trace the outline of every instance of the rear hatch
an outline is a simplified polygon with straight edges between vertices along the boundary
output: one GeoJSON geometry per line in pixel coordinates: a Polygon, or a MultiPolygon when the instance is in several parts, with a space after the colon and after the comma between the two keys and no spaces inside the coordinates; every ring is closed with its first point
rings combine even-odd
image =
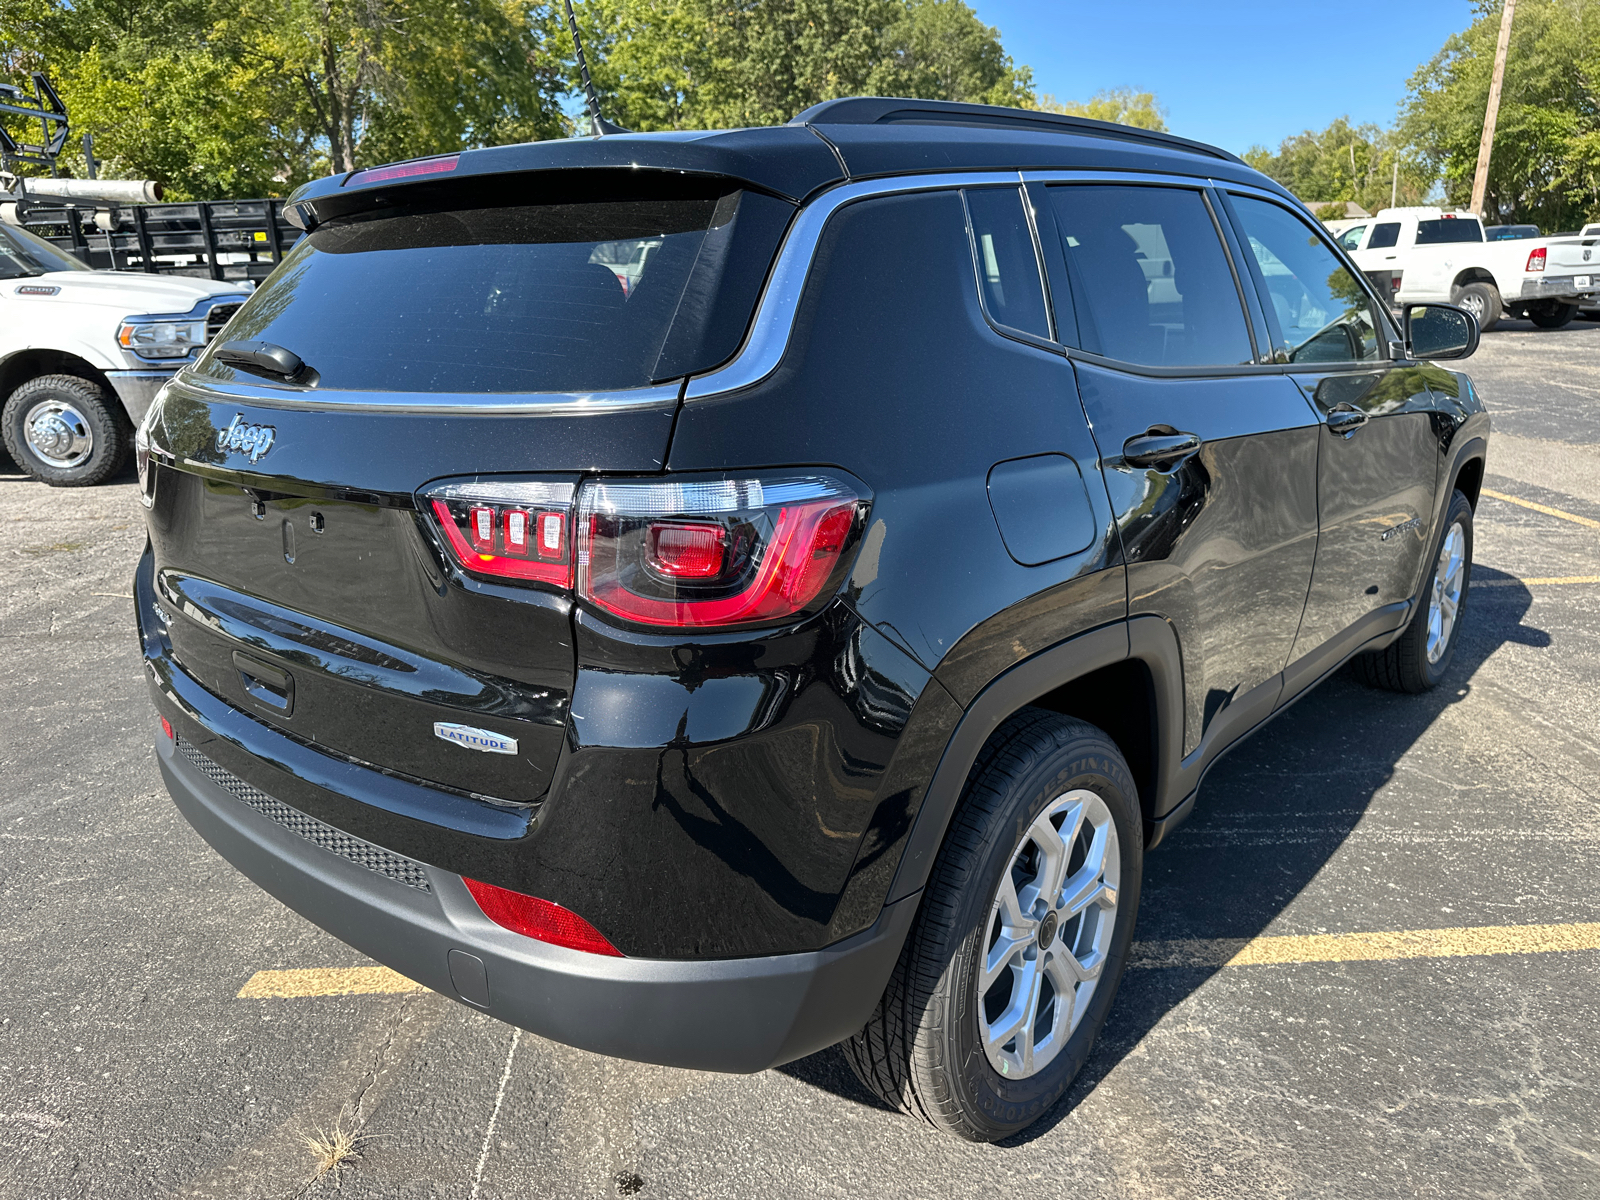
{"type": "Polygon", "coordinates": [[[584,472],[653,473],[662,469],[684,376],[713,367],[735,352],[792,205],[724,178],[647,172],[574,171],[472,178],[470,187],[402,187],[310,232],[233,320],[228,338],[170,386],[140,432],[150,451],[145,483],[159,599],[176,663],[212,692],[261,721],[329,754],[446,789],[514,805],[538,802],[560,752],[575,669],[571,617],[570,497],[584,472]],[[250,360],[263,344],[293,356],[250,360]]]}

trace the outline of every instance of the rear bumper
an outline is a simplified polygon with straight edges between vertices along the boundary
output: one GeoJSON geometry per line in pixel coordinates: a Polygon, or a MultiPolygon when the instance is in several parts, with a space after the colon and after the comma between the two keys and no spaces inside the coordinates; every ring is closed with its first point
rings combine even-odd
{"type": "MultiPolygon", "coordinates": [[[[163,737],[158,737],[158,761],[168,789],[183,815],[216,851],[275,898],[358,950],[435,991],[544,1037],[599,1053],[679,1067],[749,1073],[804,1056],[847,1037],[863,1025],[885,986],[921,897],[914,895],[885,908],[875,925],[821,951],[759,958],[677,961],[602,957],[540,943],[502,929],[484,917],[457,874],[411,860],[389,873],[359,860],[388,853],[351,838],[344,854],[318,843],[302,815],[257,791],[258,803],[247,804],[163,737]]],[[[181,738],[205,737],[202,729],[181,717],[173,721],[181,738]]]]}
{"type": "Polygon", "coordinates": [[[1591,282],[1580,287],[1576,281],[1580,276],[1572,275],[1557,275],[1523,281],[1519,300],[1538,300],[1551,299],[1571,303],[1592,303],[1600,293],[1600,264],[1597,264],[1596,273],[1591,276],[1583,276],[1591,282]]]}

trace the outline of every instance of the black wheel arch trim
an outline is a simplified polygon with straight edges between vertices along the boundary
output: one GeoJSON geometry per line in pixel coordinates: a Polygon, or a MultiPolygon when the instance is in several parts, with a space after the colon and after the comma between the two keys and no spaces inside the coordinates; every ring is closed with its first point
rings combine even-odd
{"type": "Polygon", "coordinates": [[[987,739],[1015,711],[1059,688],[1100,669],[1135,658],[1150,672],[1155,707],[1156,747],[1153,794],[1140,796],[1148,845],[1176,821],[1193,797],[1181,759],[1182,663],[1177,634],[1165,618],[1145,615],[1088,630],[1016,664],[989,683],[969,704],[948,741],[927,789],[885,903],[893,903],[920,890],[925,884],[962,795],[969,773],[987,739]]]}

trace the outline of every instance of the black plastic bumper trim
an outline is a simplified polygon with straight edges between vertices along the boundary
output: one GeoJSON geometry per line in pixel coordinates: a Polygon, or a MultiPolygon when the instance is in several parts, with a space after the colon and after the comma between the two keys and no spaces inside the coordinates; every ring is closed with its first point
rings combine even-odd
{"type": "Polygon", "coordinates": [[[458,875],[428,865],[429,893],[395,882],[308,842],[221,789],[160,738],[156,753],[168,789],[183,815],[216,851],[278,900],[358,950],[429,988],[546,1038],[611,1056],[687,1068],[747,1074],[802,1057],[848,1037],[864,1024],[888,980],[920,901],[919,893],[889,905],[870,929],[820,951],[756,958],[686,961],[601,957],[533,941],[503,929],[484,917],[458,875]],[[461,996],[451,975],[452,950],[483,962],[485,995],[461,996]]]}

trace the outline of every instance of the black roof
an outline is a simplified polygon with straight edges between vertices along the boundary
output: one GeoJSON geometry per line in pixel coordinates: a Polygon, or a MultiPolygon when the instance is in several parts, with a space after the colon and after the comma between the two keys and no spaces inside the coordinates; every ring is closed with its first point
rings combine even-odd
{"type": "MultiPolygon", "coordinates": [[[[885,98],[852,98],[824,102],[803,112],[785,126],[723,131],[676,132],[572,138],[464,151],[449,178],[454,185],[473,175],[602,169],[654,170],[725,177],[798,202],[820,189],[847,180],[913,173],[998,170],[1107,169],[1200,175],[1283,190],[1231,154],[1205,144],[1167,134],[1076,117],[982,105],[885,98]]],[[[359,197],[413,185],[393,181],[363,186],[359,173],[317,180],[300,188],[292,199],[314,202],[319,220],[367,206],[359,197]]]]}

